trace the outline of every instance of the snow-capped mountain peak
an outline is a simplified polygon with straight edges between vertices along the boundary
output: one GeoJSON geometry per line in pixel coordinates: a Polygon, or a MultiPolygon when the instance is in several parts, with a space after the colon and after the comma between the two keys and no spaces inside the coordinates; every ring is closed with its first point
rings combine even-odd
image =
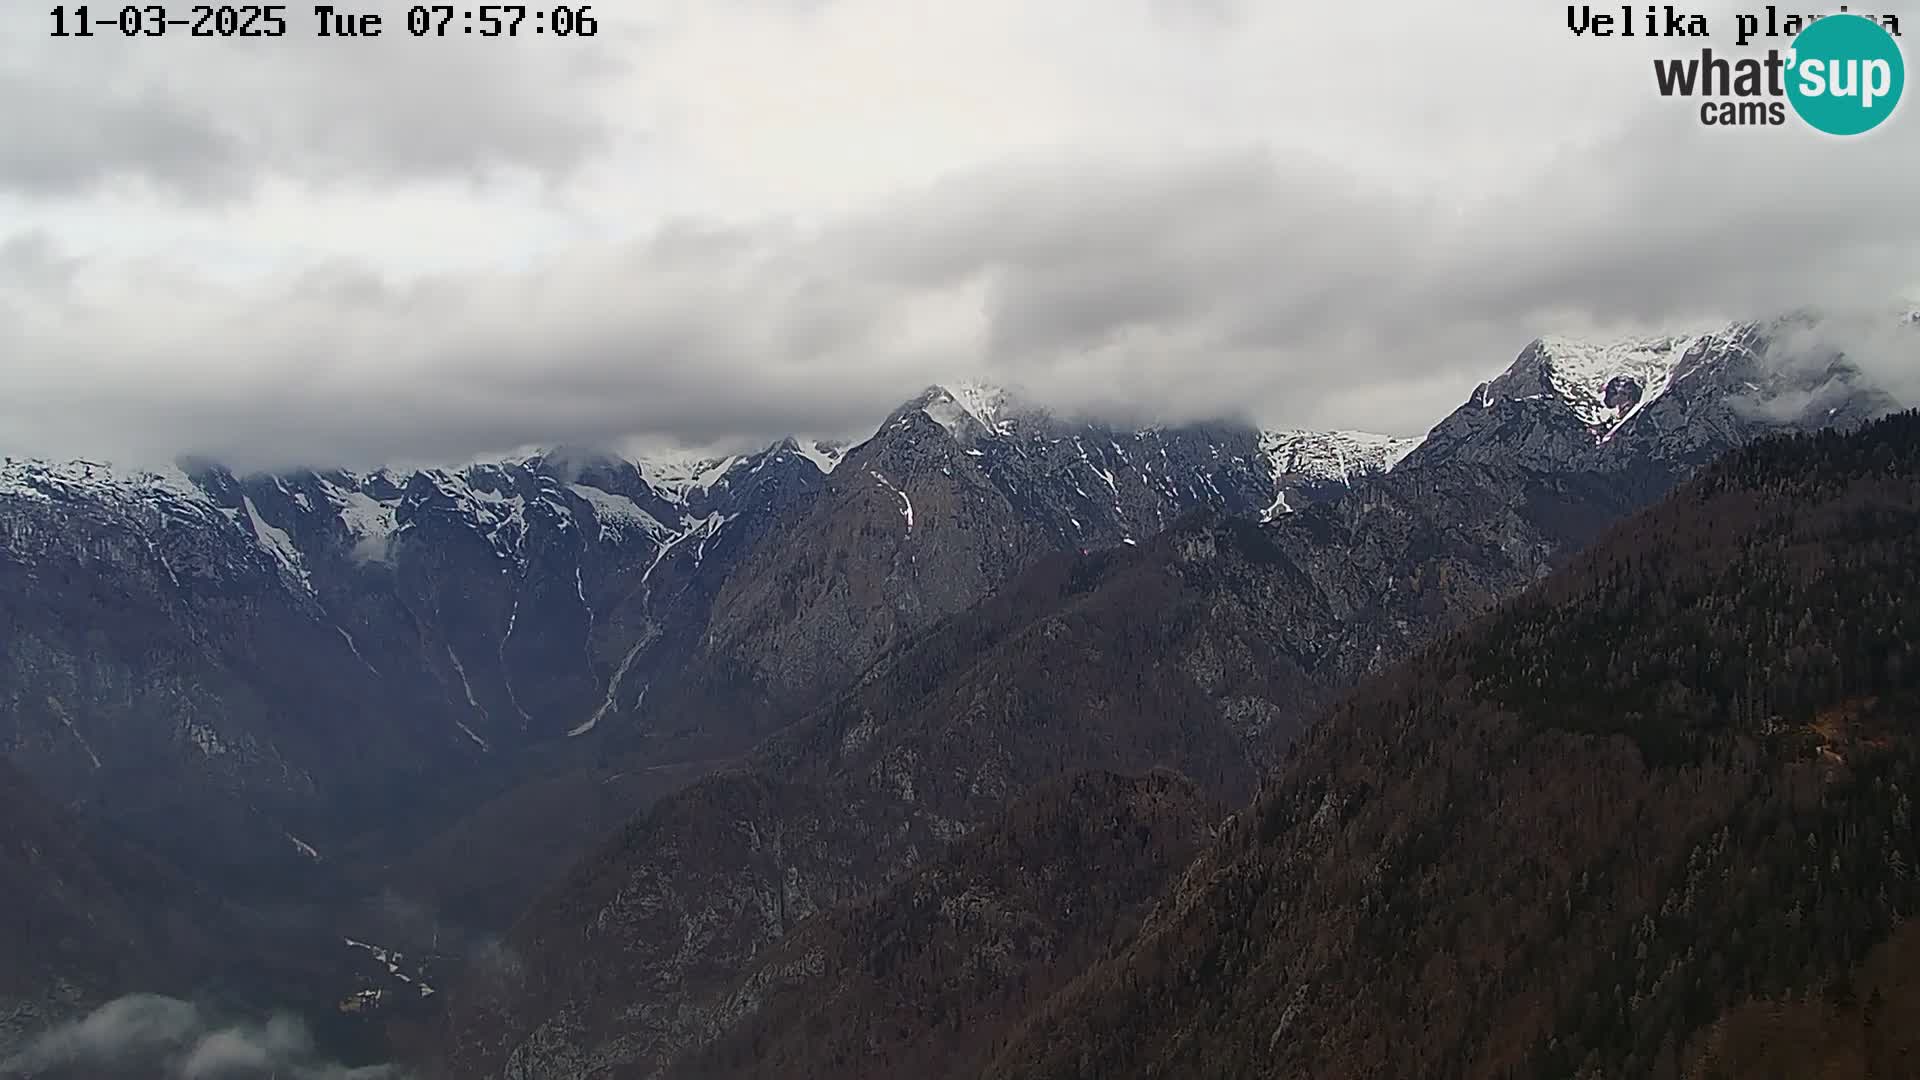
{"type": "Polygon", "coordinates": [[[1005,434],[1014,398],[1006,389],[981,382],[968,381],[932,386],[908,406],[923,412],[957,438],[969,438],[980,433],[1005,434]]]}
{"type": "Polygon", "coordinates": [[[1499,400],[1525,400],[1548,396],[1562,403],[1590,428],[1603,433],[1664,394],[1678,368],[1704,339],[1698,335],[1629,338],[1606,342],[1593,342],[1560,336],[1544,336],[1529,345],[1503,375],[1477,390],[1477,402],[1484,408],[1499,400]]]}

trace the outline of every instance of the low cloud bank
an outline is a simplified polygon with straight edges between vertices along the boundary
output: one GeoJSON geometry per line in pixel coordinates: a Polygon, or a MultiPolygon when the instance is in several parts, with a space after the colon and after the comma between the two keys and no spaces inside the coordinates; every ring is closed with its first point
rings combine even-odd
{"type": "Polygon", "coordinates": [[[86,1016],[44,1031],[16,1055],[0,1062],[0,1077],[86,1077],[93,1080],[124,1077],[157,1080],[400,1080],[408,1075],[394,1066],[349,1067],[324,1059],[305,1024],[296,1017],[277,1014],[265,1020],[238,1020],[214,1015],[194,1003],[157,995],[132,995],[109,1002],[86,1016]]]}

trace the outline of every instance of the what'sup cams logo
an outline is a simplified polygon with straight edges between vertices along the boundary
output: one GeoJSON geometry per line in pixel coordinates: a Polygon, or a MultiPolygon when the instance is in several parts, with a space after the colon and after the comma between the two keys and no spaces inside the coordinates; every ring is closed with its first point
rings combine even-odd
{"type": "Polygon", "coordinates": [[[1784,63],[1792,75],[1787,81],[1788,98],[1796,112],[1811,126],[1830,135],[1860,135],[1879,126],[1894,113],[1904,89],[1904,59],[1897,39],[1880,24],[1858,15],[1845,14],[1823,18],[1806,27],[1795,39],[1784,63]]]}
{"type": "MultiPolygon", "coordinates": [[[[1735,15],[1735,44],[1743,49],[1757,39],[1791,39],[1788,49],[1769,48],[1762,54],[1717,55],[1709,45],[1696,56],[1653,60],[1655,84],[1661,97],[1699,99],[1699,122],[1715,127],[1782,126],[1792,114],[1814,130],[1833,136],[1858,136],[1880,127],[1895,113],[1904,91],[1905,69],[1897,15],[1873,17],[1852,13],[1845,4],[1831,16],[1782,14],[1771,4],[1761,12],[1735,15]]],[[[1576,36],[1709,38],[1708,18],[1664,5],[1603,9],[1585,5],[1568,7],[1568,27],[1576,36]]]]}

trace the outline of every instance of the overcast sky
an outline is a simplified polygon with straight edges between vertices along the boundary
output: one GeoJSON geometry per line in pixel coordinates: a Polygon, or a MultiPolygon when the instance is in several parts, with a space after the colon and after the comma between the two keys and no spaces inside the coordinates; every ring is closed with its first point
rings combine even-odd
{"type": "MultiPolygon", "coordinates": [[[[200,450],[259,465],[452,458],[532,443],[621,439],[762,443],[787,432],[860,434],[927,382],[971,376],[1016,383],[1055,405],[1178,417],[1239,412],[1272,424],[1421,432],[1541,332],[1628,333],[1853,300],[1920,295],[1920,127],[1911,103],[1879,133],[1838,141],[1800,127],[1703,129],[1694,104],[1657,98],[1648,57],[1687,54],[1690,43],[1573,39],[1563,6],[1531,0],[1380,0],[1360,7],[1251,0],[638,0],[599,5],[596,39],[412,39],[403,3],[361,4],[388,17],[379,40],[319,40],[302,4],[285,40],[51,39],[48,5],[0,2],[0,451],[125,456],[200,450]]],[[[1732,51],[1730,3],[1693,6],[1723,18],[1716,46],[1732,51]]],[[[1912,0],[1883,0],[1914,25],[1912,0]]]]}

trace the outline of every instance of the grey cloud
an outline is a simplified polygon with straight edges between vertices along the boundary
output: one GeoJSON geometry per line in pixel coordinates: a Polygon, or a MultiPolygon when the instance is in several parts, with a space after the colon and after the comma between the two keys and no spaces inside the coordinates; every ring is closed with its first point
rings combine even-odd
{"type": "Polygon", "coordinates": [[[0,354],[32,357],[0,408],[0,430],[18,450],[107,453],[113,440],[138,440],[127,452],[200,451],[248,465],[444,460],[533,443],[606,443],[642,434],[695,444],[763,443],[788,432],[856,436],[927,382],[978,374],[1027,386],[1055,408],[1176,419],[1248,413],[1279,423],[1422,431],[1538,333],[1565,330],[1611,333],[1680,321],[1759,317],[1797,306],[1894,296],[1915,282],[1920,216],[1902,182],[1920,166],[1920,146],[1890,138],[1847,148],[1847,169],[1832,168],[1832,144],[1777,130],[1747,140],[1650,122],[1658,147],[1624,143],[1573,156],[1470,203],[1451,203],[1343,171],[1311,157],[1249,150],[1164,160],[1086,155],[995,165],[820,225],[677,222],[635,241],[577,249],[524,271],[460,272],[401,282],[362,265],[332,265],[264,285],[173,284],[163,300],[139,286],[88,295],[0,289],[0,354]]]}
{"type": "Polygon", "coordinates": [[[222,1029],[203,1035],[178,1065],[179,1074],[190,1080],[246,1073],[257,1074],[274,1070],[281,1064],[309,1058],[313,1055],[312,1039],[303,1026],[287,1017],[275,1016],[259,1027],[222,1029]]]}
{"type": "MultiPolygon", "coordinates": [[[[83,197],[107,185],[132,182],[192,203],[230,202],[248,194],[270,174],[294,178],[303,184],[380,183],[413,178],[477,178],[500,166],[562,176],[605,147],[612,130],[591,99],[593,91],[625,70],[612,41],[576,39],[525,49],[494,40],[416,38],[394,30],[382,38],[346,43],[318,38],[303,24],[285,38],[224,41],[170,36],[127,40],[108,34],[49,50],[0,52],[0,97],[8,116],[7,138],[0,140],[0,189],[42,200],[83,197]]],[[[288,17],[311,18],[303,8],[288,17]]]]}
{"type": "Polygon", "coordinates": [[[140,995],[116,999],[78,1020],[48,1030],[32,1041],[24,1050],[0,1064],[0,1073],[29,1073],[64,1065],[122,1065],[133,1059],[174,1053],[189,1043],[200,1022],[199,1010],[190,1003],[160,996],[140,995]]]}
{"type": "Polygon", "coordinates": [[[83,264],[82,259],[63,252],[52,236],[44,231],[36,230],[0,238],[0,286],[24,289],[63,289],[71,285],[75,274],[83,264]]]}
{"type": "Polygon", "coordinates": [[[1912,286],[1919,270],[1908,240],[1920,232],[1920,211],[1899,193],[1900,175],[1920,165],[1920,147],[1910,140],[1876,140],[1843,148],[1819,141],[1797,146],[1750,135],[1728,138],[1703,128],[1683,128],[1654,152],[1625,140],[1596,150],[1595,159],[1563,159],[1530,190],[1484,221],[1485,231],[1462,248],[1461,271],[1489,264],[1495,274],[1446,274],[1459,303],[1513,313],[1572,303],[1611,319],[1659,319],[1689,306],[1754,311],[1875,300],[1912,286]]]}
{"type": "MultiPolygon", "coordinates": [[[[1801,305],[1844,305],[1896,295],[1920,276],[1911,248],[1920,219],[1898,180],[1920,163],[1913,143],[1887,140],[1848,149],[1847,167],[1837,173],[1822,148],[1748,139],[1715,143],[1718,133],[1669,127],[1662,153],[1622,142],[1576,158],[1472,205],[1452,206],[1302,160],[1249,154],[1142,175],[1108,163],[1087,163],[1076,199],[1049,169],[1023,204],[1017,183],[950,184],[972,194],[898,214],[904,225],[870,227],[882,265],[921,283],[991,274],[992,359],[999,367],[1026,366],[1033,380],[1067,396],[1110,389],[1118,402],[1150,400],[1180,411],[1204,413],[1236,400],[1309,406],[1353,391],[1450,369],[1466,379],[1498,369],[1530,335],[1570,324],[1603,332],[1676,322],[1759,317],[1801,305]],[[1707,158],[1719,164],[1713,171],[1678,166],[1707,158]]],[[[1418,425],[1452,402],[1434,401],[1417,414],[1321,416],[1338,423],[1418,425]]]]}
{"type": "Polygon", "coordinates": [[[295,1018],[277,1014],[263,1022],[221,1022],[193,1003],[156,995],[134,995],[112,1001],[76,1020],[46,1030],[13,1057],[0,1062],[0,1076],[74,1070],[90,1076],[136,1076],[146,1080],[242,1080],[272,1076],[292,1080],[401,1080],[402,1073],[390,1066],[352,1068],[326,1060],[316,1050],[305,1026],[295,1018]]]}
{"type": "Polygon", "coordinates": [[[1816,318],[1792,321],[1776,342],[1775,350],[1786,363],[1822,370],[1838,359],[1859,370],[1869,382],[1908,406],[1920,404],[1920,309],[1890,310],[1883,307],[1860,306],[1816,318]]]}
{"type": "Polygon", "coordinates": [[[1152,11],[1156,17],[1166,23],[1181,27],[1196,26],[1212,29],[1229,27],[1240,19],[1244,12],[1245,0],[1150,0],[1152,11]]]}
{"type": "Polygon", "coordinates": [[[410,38],[210,42],[181,38],[0,43],[0,94],[13,121],[0,148],[0,209],[47,212],[35,229],[0,235],[0,452],[154,457],[197,450],[244,465],[446,460],[538,442],[764,443],[783,434],[857,435],[929,381],[976,376],[1024,385],[1055,408],[1168,420],[1244,412],[1273,423],[1421,431],[1542,331],[1607,334],[1898,295],[1920,284],[1920,212],[1904,189],[1920,169],[1920,145],[1899,129],[1844,143],[1790,128],[1710,132],[1682,104],[1654,99],[1637,42],[1571,41],[1554,11],[1507,0],[1469,24],[1431,5],[1389,4],[1373,20],[1223,0],[1158,0],[1049,9],[984,0],[943,28],[875,0],[734,0],[612,17],[594,42],[410,38]],[[1344,84],[1350,49],[1381,59],[1379,78],[1344,84]]]}
{"type": "Polygon", "coordinates": [[[0,143],[0,185],[35,196],[64,196],[83,191],[110,177],[139,174],[159,185],[203,199],[228,189],[239,160],[239,149],[208,113],[193,108],[162,87],[149,86],[134,92],[118,90],[63,72],[34,73],[0,68],[0,102],[6,102],[8,134],[0,143]]]}

